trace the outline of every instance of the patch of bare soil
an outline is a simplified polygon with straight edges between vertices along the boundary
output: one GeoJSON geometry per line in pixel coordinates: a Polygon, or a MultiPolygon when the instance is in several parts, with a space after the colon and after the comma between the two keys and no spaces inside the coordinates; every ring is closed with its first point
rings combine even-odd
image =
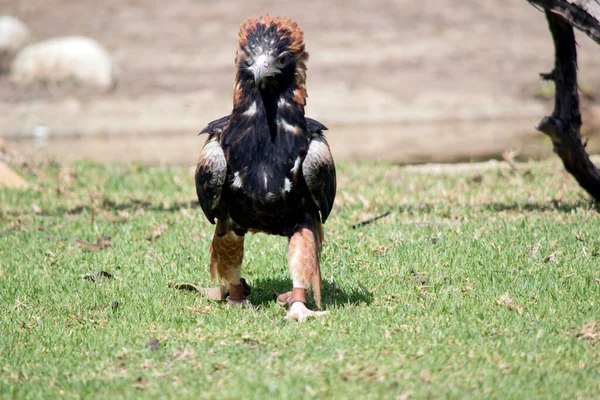
{"type": "MultiPolygon", "coordinates": [[[[133,0],[52,0],[0,0],[1,12],[21,18],[28,25],[37,40],[64,35],[88,35],[100,41],[112,53],[119,70],[119,86],[106,94],[72,87],[19,86],[0,75],[0,136],[12,141],[14,147],[28,157],[56,157],[67,160],[86,158],[102,161],[139,161],[169,164],[193,164],[204,140],[194,135],[210,121],[230,112],[234,72],[233,63],[239,26],[246,18],[267,12],[294,18],[303,28],[310,57],[308,76],[309,102],[306,113],[331,128],[328,136],[337,159],[365,158],[406,163],[465,161],[498,158],[507,150],[518,150],[522,158],[550,156],[551,143],[534,129],[542,116],[552,111],[552,99],[545,99],[538,73],[552,70],[553,48],[544,15],[524,0],[510,0],[499,3],[471,0],[379,1],[366,3],[358,0],[324,2],[313,0],[298,2],[252,1],[209,1],[175,0],[168,3],[133,0]],[[47,126],[47,136],[34,136],[37,126],[47,126]]],[[[600,81],[600,53],[596,44],[578,31],[581,83],[592,98],[600,81]]],[[[595,133],[600,130],[600,111],[591,99],[584,106],[584,133],[592,136],[588,147],[594,152],[600,149],[595,133]]]]}

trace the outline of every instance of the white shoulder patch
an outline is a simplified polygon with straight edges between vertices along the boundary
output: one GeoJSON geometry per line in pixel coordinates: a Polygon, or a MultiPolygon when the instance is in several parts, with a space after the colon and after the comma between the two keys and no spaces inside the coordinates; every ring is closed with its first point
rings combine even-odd
{"type": "Polygon", "coordinates": [[[232,183],[232,186],[237,188],[241,188],[243,184],[242,180],[238,171],[237,170],[234,174],[234,179],[232,183]]]}
{"type": "Polygon", "coordinates": [[[283,191],[286,192],[290,192],[292,187],[292,184],[290,180],[291,179],[285,178],[283,191]]]}
{"type": "Polygon", "coordinates": [[[287,102],[283,96],[279,98],[278,103],[278,107],[285,107],[290,105],[289,102],[287,102]]]}
{"type": "Polygon", "coordinates": [[[297,133],[297,127],[289,123],[285,120],[280,118],[280,119],[277,120],[278,125],[282,127],[285,131],[287,131],[291,133],[297,133]]]}
{"type": "Polygon", "coordinates": [[[293,168],[289,171],[293,174],[297,174],[296,173],[299,169],[301,160],[299,156],[296,159],[293,168]]]}

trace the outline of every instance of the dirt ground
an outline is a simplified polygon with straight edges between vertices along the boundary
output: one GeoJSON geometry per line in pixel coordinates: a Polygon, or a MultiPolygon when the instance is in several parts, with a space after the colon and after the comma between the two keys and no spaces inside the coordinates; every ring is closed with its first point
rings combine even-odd
{"type": "MultiPolygon", "coordinates": [[[[540,118],[552,110],[552,100],[535,98],[541,87],[538,73],[552,70],[554,51],[543,13],[523,0],[491,2],[473,0],[373,1],[207,1],[175,0],[168,2],[132,0],[0,0],[0,14],[11,14],[25,21],[37,40],[66,35],[88,35],[100,41],[114,57],[120,75],[117,89],[103,94],[79,88],[36,86],[21,87],[0,75],[0,135],[28,157],[56,156],[68,160],[84,158],[106,161],[140,161],[157,164],[193,164],[204,140],[195,134],[210,121],[230,112],[234,71],[233,62],[239,25],[246,19],[266,12],[293,17],[303,28],[310,57],[308,75],[309,102],[306,113],[328,126],[333,153],[339,159],[375,159],[406,163],[463,161],[497,158],[506,150],[518,150],[523,158],[551,155],[550,141],[534,130],[540,118]],[[48,126],[50,136],[46,142],[35,141],[32,136],[37,125],[48,126]]],[[[600,48],[579,31],[580,84],[593,96],[600,83],[600,48]]],[[[591,135],[590,150],[600,150],[600,109],[592,99],[584,102],[584,133],[591,135]]]]}

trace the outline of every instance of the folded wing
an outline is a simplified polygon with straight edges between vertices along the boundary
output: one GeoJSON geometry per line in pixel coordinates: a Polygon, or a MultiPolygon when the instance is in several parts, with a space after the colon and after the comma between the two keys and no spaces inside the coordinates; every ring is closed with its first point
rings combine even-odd
{"type": "Polygon", "coordinates": [[[215,135],[211,132],[209,138],[202,149],[195,174],[196,189],[199,202],[204,213],[209,221],[215,225],[215,210],[219,203],[223,184],[226,178],[227,170],[227,162],[223,151],[215,135]]]}
{"type": "Polygon", "coordinates": [[[321,219],[324,224],[332,209],[336,192],[336,174],[334,162],[327,142],[320,129],[317,132],[312,134],[312,138],[310,142],[308,151],[302,165],[302,172],[312,198],[321,213],[321,219]]]}

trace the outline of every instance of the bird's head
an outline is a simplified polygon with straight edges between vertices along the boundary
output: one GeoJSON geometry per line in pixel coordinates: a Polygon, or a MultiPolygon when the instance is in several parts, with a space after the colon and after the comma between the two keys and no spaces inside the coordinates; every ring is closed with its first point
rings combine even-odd
{"type": "Polygon", "coordinates": [[[305,83],[306,73],[306,63],[308,57],[303,40],[303,33],[297,23],[284,17],[273,17],[266,15],[256,19],[250,19],[241,25],[239,36],[239,45],[236,55],[236,92],[234,97],[241,96],[244,89],[253,88],[275,92],[293,91],[294,98],[304,107],[306,95],[305,83]]]}

